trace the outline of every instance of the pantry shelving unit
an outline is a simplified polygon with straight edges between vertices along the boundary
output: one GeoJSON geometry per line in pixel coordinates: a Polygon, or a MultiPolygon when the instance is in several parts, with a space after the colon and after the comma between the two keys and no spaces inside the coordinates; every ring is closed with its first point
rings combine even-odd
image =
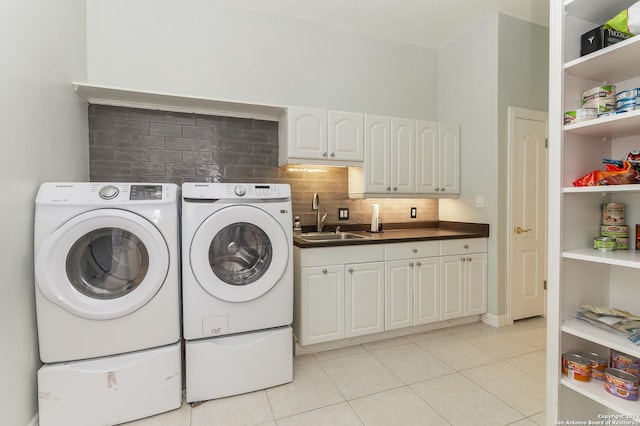
{"type": "Polygon", "coordinates": [[[547,425],[570,421],[602,421],[605,415],[619,415],[640,424],[640,401],[628,401],[606,393],[602,381],[578,382],[564,377],[561,372],[562,353],[595,352],[608,357],[610,348],[640,358],[640,348],[618,334],[599,328],[576,318],[576,311],[584,304],[613,307],[640,314],[640,251],[635,251],[635,225],[640,223],[640,185],[574,187],[573,182],[591,171],[603,168],[602,159],[623,159],[630,150],[640,150],[640,110],[569,125],[563,125],[563,112],[579,108],[581,92],[597,86],[615,84],[618,91],[640,87],[640,36],[625,41],[580,58],[580,35],[600,25],[638,0],[603,1],[599,0],[551,0],[550,8],[549,203],[549,240],[547,312],[547,425]],[[630,227],[629,250],[602,252],[593,249],[593,238],[599,235],[601,219],[601,203],[624,202],[626,224],[630,227]]]}

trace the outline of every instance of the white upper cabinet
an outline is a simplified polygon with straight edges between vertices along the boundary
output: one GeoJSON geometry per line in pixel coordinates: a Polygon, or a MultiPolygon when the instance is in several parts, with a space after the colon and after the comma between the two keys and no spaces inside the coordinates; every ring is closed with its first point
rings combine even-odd
{"type": "Polygon", "coordinates": [[[436,188],[436,192],[439,192],[441,196],[454,195],[458,195],[460,191],[460,127],[458,124],[446,123],[439,123],[439,140],[438,177],[439,182],[436,188]]]}
{"type": "Polygon", "coordinates": [[[294,106],[290,106],[280,120],[279,125],[279,165],[300,163],[306,164],[340,166],[361,165],[363,160],[363,115],[356,113],[329,111],[320,109],[294,106]]]}
{"type": "Polygon", "coordinates": [[[364,158],[363,147],[363,114],[347,112],[332,111],[328,111],[328,151],[329,159],[333,160],[362,162],[364,158]]]}
{"type": "Polygon", "coordinates": [[[391,193],[400,194],[411,194],[415,192],[415,182],[416,120],[397,118],[391,118],[391,183],[391,193]]]}
{"type": "Polygon", "coordinates": [[[364,164],[360,167],[350,167],[349,172],[349,194],[351,198],[377,197],[381,198],[390,197],[398,198],[425,197],[456,197],[460,191],[460,125],[453,124],[369,115],[364,116],[364,164]]]}
{"type": "Polygon", "coordinates": [[[427,193],[442,197],[459,195],[460,189],[460,128],[458,124],[440,123],[418,120],[416,124],[417,142],[416,190],[420,193],[427,193]]]}

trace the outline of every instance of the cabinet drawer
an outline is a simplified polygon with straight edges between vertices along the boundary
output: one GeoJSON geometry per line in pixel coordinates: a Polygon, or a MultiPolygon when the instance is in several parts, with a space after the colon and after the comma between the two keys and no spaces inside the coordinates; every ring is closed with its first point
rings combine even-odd
{"type": "Polygon", "coordinates": [[[417,241],[415,242],[411,242],[387,244],[384,245],[384,252],[385,260],[396,260],[421,257],[432,257],[440,255],[440,241],[417,241]]]}
{"type": "Polygon", "coordinates": [[[472,253],[483,252],[487,251],[487,238],[474,238],[472,239],[463,239],[445,240],[441,241],[441,250],[440,254],[444,256],[448,255],[472,253]]]}
{"type": "Polygon", "coordinates": [[[335,247],[328,247],[308,248],[300,249],[300,267],[323,266],[338,264],[372,262],[383,261],[383,249],[382,244],[368,244],[364,245],[355,245],[335,247]]]}

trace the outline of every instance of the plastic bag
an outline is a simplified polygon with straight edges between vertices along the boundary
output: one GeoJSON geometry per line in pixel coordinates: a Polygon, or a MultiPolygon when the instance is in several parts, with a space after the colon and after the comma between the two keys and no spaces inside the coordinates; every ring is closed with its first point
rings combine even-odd
{"type": "Polygon", "coordinates": [[[636,35],[640,34],[640,0],[628,8],[622,11],[616,16],[605,23],[604,28],[616,30],[629,35],[636,35]]]}
{"type": "Polygon", "coordinates": [[[640,183],[640,172],[633,168],[630,162],[624,160],[622,168],[614,164],[606,164],[606,170],[595,170],[573,182],[573,186],[577,187],[588,186],[618,185],[629,184],[635,184],[640,183]]]}

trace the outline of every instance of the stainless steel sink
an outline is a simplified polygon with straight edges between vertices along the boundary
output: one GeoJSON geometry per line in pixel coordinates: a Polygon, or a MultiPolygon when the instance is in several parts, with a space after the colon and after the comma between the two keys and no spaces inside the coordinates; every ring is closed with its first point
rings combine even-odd
{"type": "Polygon", "coordinates": [[[332,241],[341,240],[362,239],[366,239],[367,236],[360,235],[346,232],[332,233],[326,232],[328,233],[304,233],[299,235],[298,237],[303,240],[308,241],[332,241]]]}

